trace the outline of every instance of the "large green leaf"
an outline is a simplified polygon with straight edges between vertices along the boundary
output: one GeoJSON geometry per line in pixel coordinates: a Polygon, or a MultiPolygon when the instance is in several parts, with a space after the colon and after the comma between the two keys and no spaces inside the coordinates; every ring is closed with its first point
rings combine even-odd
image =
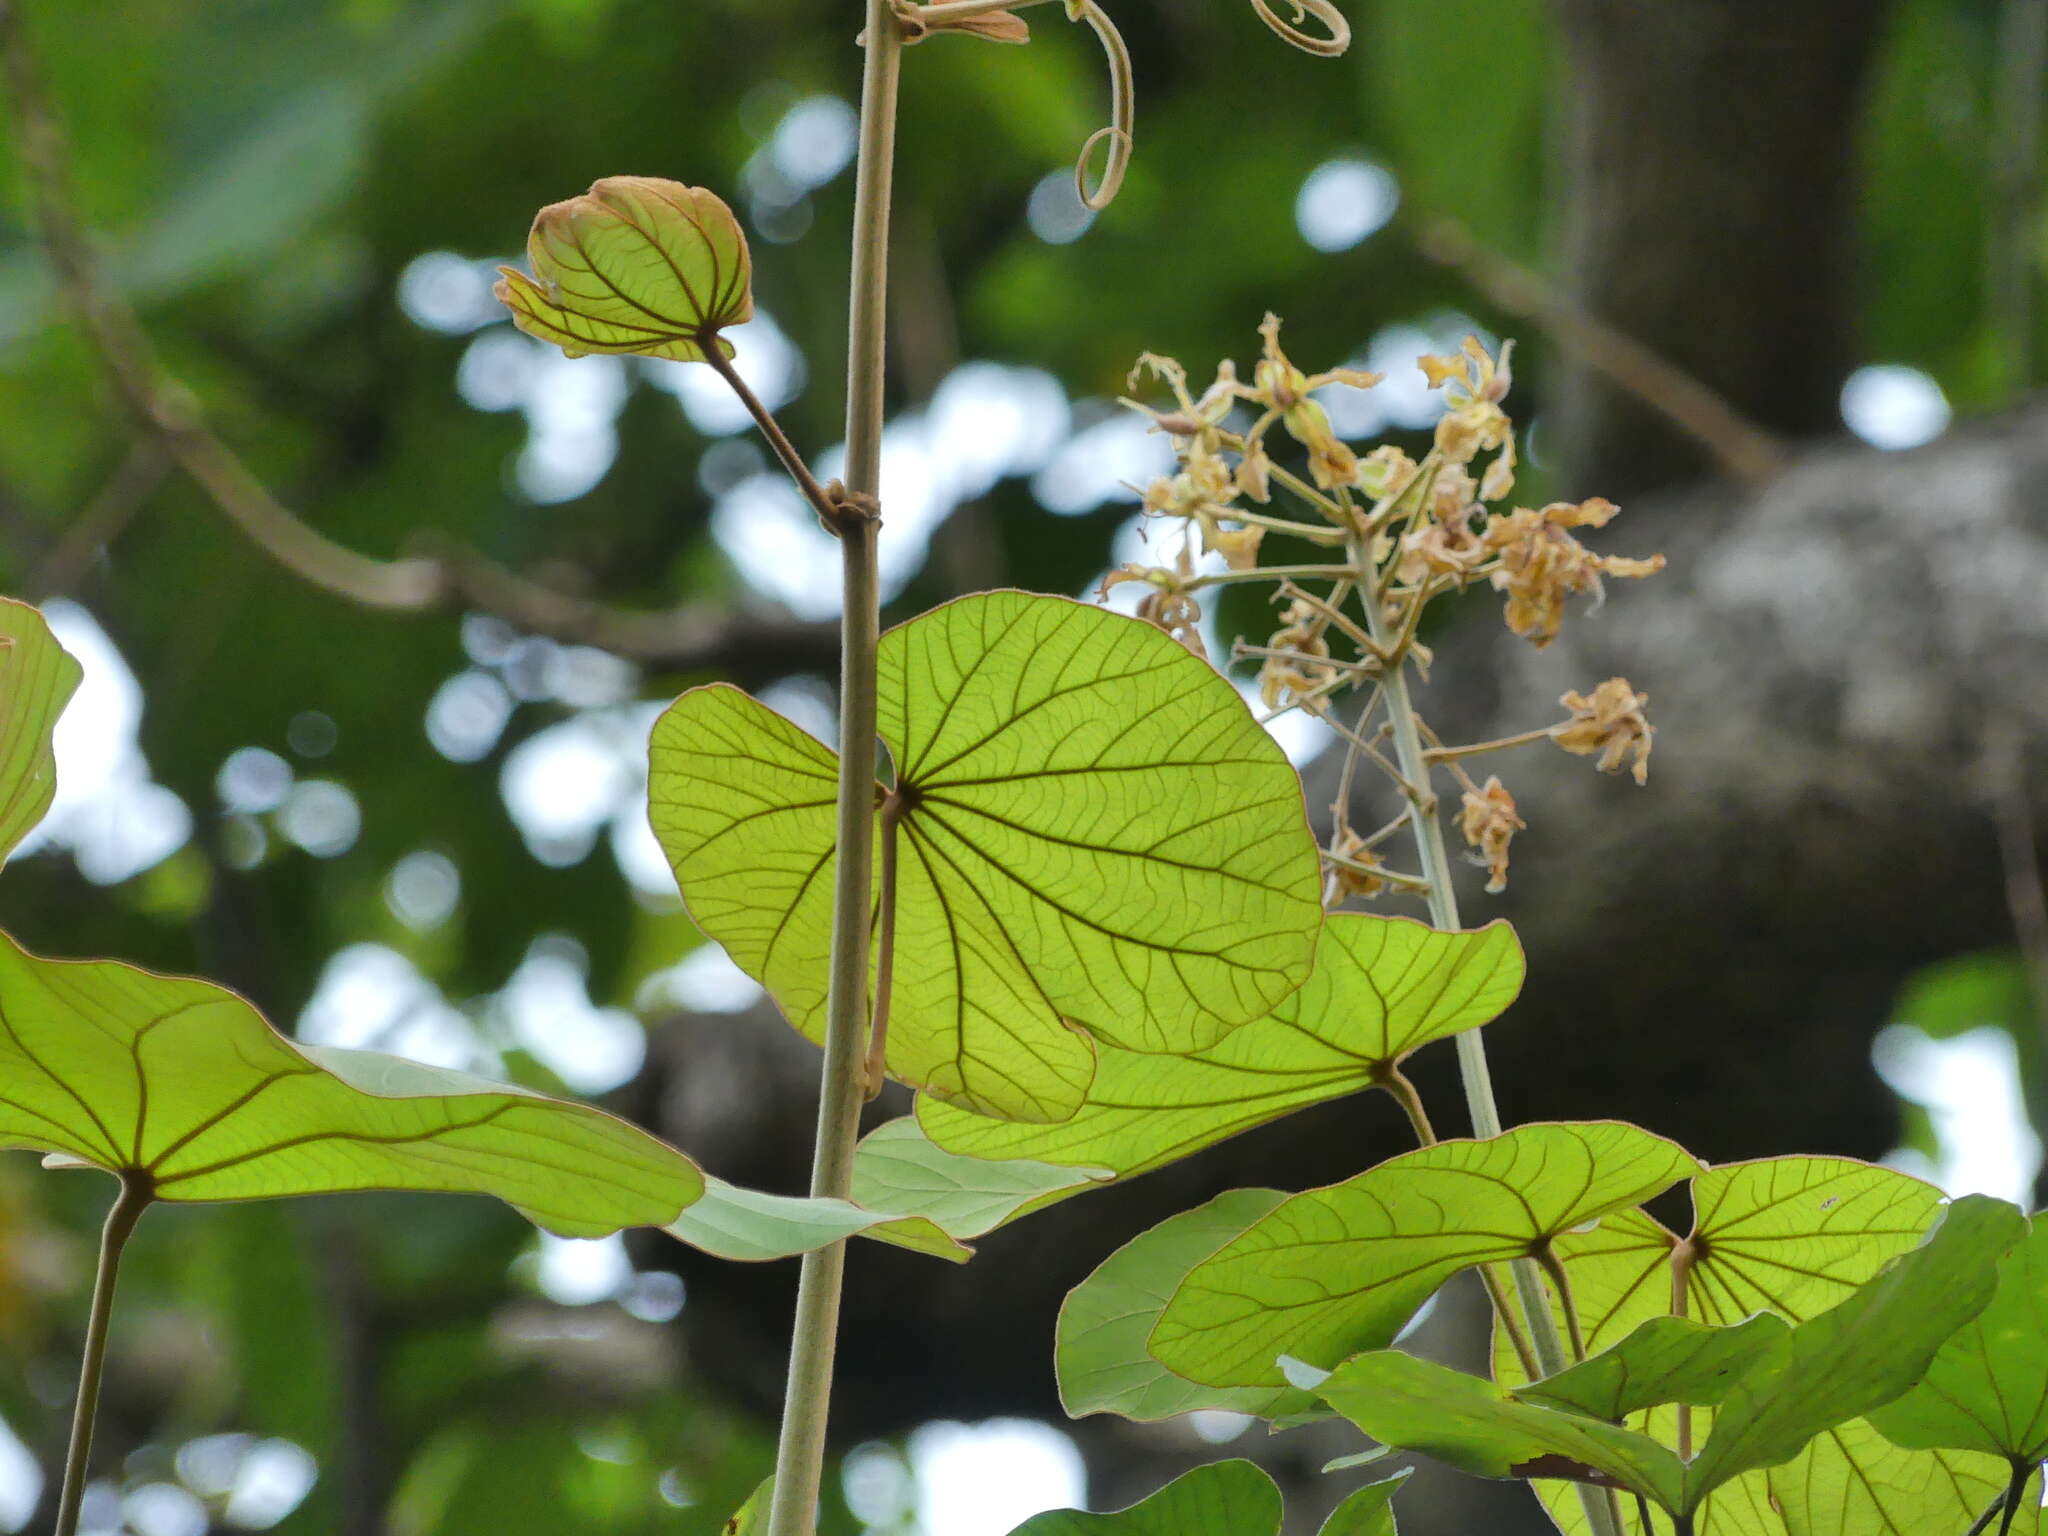
{"type": "Polygon", "coordinates": [[[2034,1217],[2028,1236],[2000,1265],[1996,1294],[1990,1305],[1943,1346],[1918,1385],[1894,1402],[1869,1415],[1871,1423],[1892,1442],[1909,1449],[1957,1448],[1998,1455],[2016,1463],[2035,1464],[2048,1457],[2048,1215],[2034,1217]]]}
{"type": "Polygon", "coordinates": [[[1617,1422],[1646,1407],[1670,1403],[1709,1405],[1721,1403],[1738,1378],[1789,1331],[1789,1324],[1765,1312],[1741,1324],[1720,1328],[1670,1316],[1649,1319],[1619,1344],[1557,1374],[1515,1390],[1516,1399],[1617,1422]]]}
{"type": "Polygon", "coordinates": [[[1526,1256],[1575,1226],[1648,1199],[1697,1170],[1700,1164],[1681,1148],[1640,1128],[1615,1122],[1522,1125],[1494,1139],[1447,1141],[1390,1160],[1346,1182],[1289,1198],[1188,1274],[1161,1315],[1148,1347],[1171,1371],[1212,1385],[1280,1385],[1277,1357],[1286,1354],[1324,1368],[1357,1351],[1386,1345],[1433,1290],[1464,1268],[1526,1256]]]}
{"type": "Polygon", "coordinates": [[[1101,1046],[1087,1101],[1071,1118],[1048,1126],[1000,1121],[928,1097],[919,1101],[918,1120],[938,1145],[979,1158],[1019,1158],[1100,1165],[1131,1178],[1305,1106],[1378,1086],[1410,1054],[1426,1043],[1490,1021],[1510,1004],[1523,983],[1524,959],[1513,930],[1500,921],[1473,932],[1439,932],[1408,919],[1340,912],[1329,916],[1309,979],[1266,1014],[1199,1054],[1171,1057],[1101,1046]]]}
{"type": "MultiPolygon", "coordinates": [[[[896,946],[887,1064],[894,1075],[939,1096],[1005,1118],[1058,1121],[1077,1110],[1094,1069],[1092,1038],[1144,1052],[1200,1051],[1275,1004],[1307,976],[1321,919],[1318,860],[1293,770],[1226,680],[1151,625],[1065,599],[1002,591],[951,602],[884,635],[879,656],[880,724],[900,796],[896,946]]],[[[828,749],[736,690],[718,686],[686,692],[656,723],[651,748],[650,815],[695,921],[767,988],[799,1030],[821,1037],[829,946],[835,759],[828,749]]]]}
{"type": "Polygon", "coordinates": [[[1159,1420],[1196,1409],[1223,1409],[1273,1418],[1315,1408],[1315,1398],[1292,1387],[1207,1387],[1171,1373],[1147,1352],[1146,1343],[1158,1317],[1185,1274],[1287,1198],[1279,1190],[1249,1189],[1226,1192],[1200,1207],[1176,1215],[1132,1239],[1100,1265],[1062,1304],[1056,1331],[1055,1365],[1062,1405],[1071,1418],[1106,1412],[1139,1421],[1159,1420]]]}
{"type": "Polygon", "coordinates": [[[1982,1195],[1955,1201],[1926,1241],[1828,1311],[1795,1328],[1739,1379],[1715,1412],[1712,1430],[1687,1471],[1687,1507],[1695,1507],[1706,1492],[1746,1470],[1782,1465],[1798,1454],[1816,1434],[1888,1403],[1914,1385],[1944,1341],[1985,1308],[1996,1290],[1996,1264],[2025,1231],[2024,1219],[2012,1205],[1982,1195]]]}
{"type": "Polygon", "coordinates": [[[1194,1468],[1134,1506],[1110,1514],[1058,1509],[1037,1515],[1015,1528],[1010,1536],[1278,1536],[1283,1510],[1281,1493],[1268,1474],[1249,1461],[1234,1459],[1194,1468]]]}
{"type": "Polygon", "coordinates": [[[600,179],[584,194],[543,208],[536,217],[527,243],[533,278],[506,267],[495,291],[523,331],[558,345],[572,358],[591,353],[629,353],[682,361],[701,361],[713,345],[733,354],[718,332],[749,320],[752,313],[750,256],[741,227],[725,203],[709,191],[658,178],[618,176],[600,179]]]}
{"type": "MultiPolygon", "coordinates": [[[[1674,1252],[1684,1255],[1686,1314],[1697,1321],[1728,1326],[1762,1310],[1802,1323],[1843,1300],[1887,1262],[1914,1247],[1942,1207],[1940,1190],[1890,1169],[1842,1158],[1786,1157],[1723,1165],[1699,1175],[1691,1184],[1696,1220],[1687,1243],[1640,1212],[1619,1212],[1588,1232],[1565,1234],[1552,1245],[1569,1272],[1590,1351],[1610,1348],[1647,1320],[1670,1313],[1674,1252]]],[[[1907,1455],[1855,1420],[1824,1432],[1790,1463],[1724,1484],[1704,1509],[1699,1536],[1907,1536],[1922,1530],[1964,1529],[2004,1484],[2001,1464],[1962,1452],[1907,1455]]],[[[1560,1484],[1538,1485],[1553,1518],[1567,1533],[1585,1530],[1576,1494],[1560,1484]]],[[[1495,1369],[1504,1383],[1523,1379],[1505,1338],[1496,1338],[1495,1369]]],[[[1669,1436],[1672,1410],[1658,1409],[1648,1419],[1654,1433],[1669,1436]]],[[[1706,1432],[1711,1412],[1694,1410],[1695,1444],[1706,1432]]],[[[1624,1500],[1623,1527],[1635,1534],[1635,1514],[1624,1500]]]]}
{"type": "Polygon", "coordinates": [[[82,676],[80,664],[59,646],[39,612],[24,604],[0,597],[0,864],[47,812],[57,785],[51,739],[58,718],[82,676]]]}
{"type": "Polygon", "coordinates": [[[32,956],[0,934],[0,1146],[40,1150],[63,1162],[148,1175],[158,1200],[205,1203],[376,1188],[495,1195],[550,1232],[585,1237],[670,1221],[703,1190],[702,1177],[687,1158],[635,1127],[595,1109],[464,1074],[370,1052],[298,1045],[277,1033],[245,1000],[221,987],[107,961],[55,961],[32,956]]]}
{"type": "MultiPolygon", "coordinates": [[[[1790,1462],[1816,1435],[1897,1396],[1916,1379],[1945,1338],[1986,1304],[1994,1291],[1996,1261],[2024,1230],[2019,1212],[2002,1202],[1972,1196],[1953,1205],[1924,1244],[1810,1323],[1756,1335],[1754,1323],[1722,1333],[1723,1343],[1750,1334],[1731,1357],[1749,1361],[1731,1385],[1712,1383],[1706,1392],[1692,1364],[1716,1343],[1710,1332],[1630,1336],[1639,1356],[1662,1356],[1663,1381],[1643,1382],[1638,1405],[1667,1400],[1666,1393],[1692,1400],[1720,1398],[1711,1433],[1690,1463],[1650,1436],[1577,1411],[1563,1412],[1530,1403],[1540,1386],[1508,1394],[1488,1382],[1385,1350],[1364,1355],[1341,1367],[1317,1390],[1366,1432],[1402,1449],[1423,1450],[1486,1476],[1545,1476],[1616,1482],[1681,1515],[1691,1515],[1715,1488],[1746,1471],[1790,1462]],[[1672,1371],[1673,1342],[1690,1361],[1672,1371]]],[[[1582,1394],[1552,1390],[1547,1397],[1573,1399],[1582,1394]]]]}
{"type": "Polygon", "coordinates": [[[999,1226],[1017,1210],[1056,1191],[1107,1176],[1105,1171],[1021,1161],[995,1163],[957,1156],[931,1145],[908,1116],[882,1126],[863,1140],[855,1155],[852,1201],[772,1195],[707,1178],[705,1195],[664,1228],[673,1236],[714,1256],[745,1262],[773,1260],[806,1252],[855,1235],[861,1235],[962,1263],[973,1255],[965,1241],[999,1226]]]}

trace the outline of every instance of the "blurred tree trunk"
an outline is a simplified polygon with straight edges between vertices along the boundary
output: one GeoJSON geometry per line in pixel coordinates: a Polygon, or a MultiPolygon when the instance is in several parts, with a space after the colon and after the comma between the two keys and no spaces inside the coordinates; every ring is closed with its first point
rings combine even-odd
{"type": "MultiPolygon", "coordinates": [[[[1888,6],[1877,0],[1671,0],[1553,0],[1564,68],[1559,101],[1560,269],[1570,298],[1711,387],[1760,426],[1793,438],[1838,431],[1837,394],[1854,358],[1856,207],[1855,151],[1867,72],[1888,6]]],[[[1618,501],[1699,477],[1711,469],[1693,441],[1583,366],[1569,366],[1553,416],[1568,495],[1598,492],[1618,501]]]]}

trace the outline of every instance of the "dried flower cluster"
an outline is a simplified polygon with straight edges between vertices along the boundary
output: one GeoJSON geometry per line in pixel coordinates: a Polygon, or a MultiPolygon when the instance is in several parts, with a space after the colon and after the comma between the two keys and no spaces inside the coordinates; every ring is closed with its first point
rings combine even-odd
{"type": "MultiPolygon", "coordinates": [[[[1393,443],[1359,452],[1339,436],[1317,393],[1331,386],[1371,389],[1382,376],[1351,367],[1306,373],[1281,348],[1279,320],[1269,314],[1260,328],[1263,349],[1247,383],[1228,360],[1198,395],[1179,362],[1147,353],[1132,372],[1133,389],[1149,374],[1173,397],[1165,409],[1126,400],[1173,440],[1176,468],[1142,488],[1144,512],[1184,524],[1188,537],[1172,565],[1122,567],[1104,585],[1136,580],[1151,585],[1139,611],[1200,654],[1198,591],[1231,581],[1271,581],[1280,607],[1278,626],[1262,644],[1237,643],[1233,656],[1258,660],[1258,693],[1268,711],[1306,710],[1329,722],[1350,744],[1328,855],[1331,901],[1427,887],[1426,880],[1388,868],[1375,848],[1387,831],[1362,839],[1346,819],[1355,764],[1369,759],[1393,774],[1416,807],[1434,807],[1434,793],[1401,777],[1381,748],[1407,722],[1375,719],[1387,700],[1386,680],[1410,661],[1426,673],[1430,654],[1416,639],[1423,611],[1437,597],[1484,582],[1503,595],[1503,620],[1511,632],[1539,648],[1556,639],[1572,598],[1603,599],[1605,578],[1642,578],[1663,568],[1664,559],[1597,554],[1578,535],[1611,522],[1618,509],[1603,498],[1526,507],[1510,502],[1520,468],[1514,423],[1503,407],[1512,383],[1511,342],[1494,353],[1469,336],[1455,353],[1418,360],[1445,407],[1420,461],[1393,443]],[[1276,533],[1341,553],[1327,565],[1261,565],[1266,539],[1276,533]],[[1367,700],[1348,724],[1337,714],[1339,700],[1359,690],[1367,700]],[[1197,569],[1196,553],[1220,557],[1222,568],[1197,569]]],[[[1498,775],[1476,785],[1459,759],[1542,740],[1645,782],[1653,732],[1645,714],[1647,696],[1615,677],[1586,693],[1564,694],[1565,721],[1498,741],[1430,749],[1425,759],[1447,767],[1464,791],[1455,823],[1497,892],[1506,886],[1511,838],[1526,825],[1498,775]]]]}

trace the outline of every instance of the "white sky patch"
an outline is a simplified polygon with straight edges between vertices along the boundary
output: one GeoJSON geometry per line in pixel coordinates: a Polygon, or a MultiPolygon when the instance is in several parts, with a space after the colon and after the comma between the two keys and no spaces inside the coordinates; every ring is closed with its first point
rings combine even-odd
{"type": "Polygon", "coordinates": [[[810,675],[797,675],[779,680],[761,689],[757,696],[761,702],[828,746],[836,748],[838,724],[836,709],[836,690],[822,678],[810,675]]]}
{"type": "Polygon", "coordinates": [[[464,351],[456,370],[456,392],[473,409],[487,413],[522,409],[534,390],[551,348],[507,325],[493,328],[476,337],[464,351]]]}
{"type": "Polygon", "coordinates": [[[397,302],[408,318],[421,328],[447,335],[463,335],[504,318],[505,311],[492,292],[497,276],[495,260],[473,260],[448,251],[429,251],[413,259],[402,271],[397,282],[397,302]]]}
{"type": "Polygon", "coordinates": [[[1174,459],[1170,439],[1137,413],[1120,408],[1069,437],[1033,479],[1032,490],[1040,505],[1056,515],[1069,516],[1091,512],[1108,501],[1134,502],[1139,499],[1139,489],[1156,477],[1174,472],[1174,459]]]}
{"type": "Polygon", "coordinates": [[[207,1536],[211,1523],[205,1505],[186,1489],[171,1483],[151,1482],[129,1491],[123,1501],[127,1523],[136,1536],[207,1536]]]}
{"type": "Polygon", "coordinates": [[[388,908],[403,924],[417,932],[428,932],[446,922],[455,912],[461,893],[460,869],[443,853],[422,848],[400,859],[387,878],[382,892],[388,908]]]}
{"type": "Polygon", "coordinates": [[[636,1003],[648,1011],[666,1004],[693,1012],[737,1013],[754,1005],[764,994],[762,987],[742,971],[718,942],[707,940],[675,964],[650,976],[642,985],[636,1003]]]}
{"type": "Polygon", "coordinates": [[[1003,1536],[1026,1519],[1049,1509],[1084,1506],[1086,1492],[1084,1462],[1071,1439],[1052,1425],[1027,1419],[993,1419],[974,1426],[948,1421],[925,1424],[909,1436],[909,1459],[916,1479],[922,1536],[1003,1536]]]}
{"type": "Polygon", "coordinates": [[[2021,1094],[2015,1045],[2009,1031],[1988,1024],[1945,1039],[1934,1039],[1913,1025],[1892,1024],[1877,1035],[1872,1058],[1881,1077],[1901,1097],[1927,1109],[1940,1151],[1933,1169],[1912,1168],[1935,1181],[1951,1196],[1982,1192],[2029,1207],[2033,1178],[2041,1163],[2042,1147],[2027,1118],[2021,1094]]]}
{"type": "Polygon", "coordinates": [[[638,710],[589,711],[550,726],[523,741],[506,756],[500,783],[501,795],[530,852],[538,861],[556,868],[573,865],[588,855],[600,834],[644,786],[645,727],[636,727],[638,710]]]}
{"type": "Polygon", "coordinates": [[[810,191],[829,183],[850,164],[857,149],[858,112],[843,98],[819,93],[799,100],[785,113],[773,132],[767,149],[775,167],[791,185],[810,191]]]}
{"type": "Polygon", "coordinates": [[[1035,184],[1026,204],[1026,221],[1033,234],[1046,243],[1062,245],[1076,241],[1091,227],[1096,215],[1081,201],[1071,169],[1048,174],[1035,184]]]}
{"type": "MultiPolygon", "coordinates": [[[[1494,339],[1466,315],[1447,311],[1428,316],[1420,324],[1395,324],[1378,331],[1349,364],[1386,375],[1378,385],[1363,391],[1341,384],[1330,385],[1316,392],[1338,434],[1347,439],[1371,438],[1393,428],[1417,430],[1435,425],[1443,410],[1441,392],[1431,390],[1416,361],[1421,355],[1455,353],[1466,335],[1477,334],[1493,348],[1494,339]]],[[[1325,365],[1319,360],[1312,360],[1316,369],[1325,365]]]]}
{"type": "Polygon", "coordinates": [[[361,810],[355,795],[344,785],[334,780],[306,780],[294,786],[277,815],[278,824],[285,837],[308,853],[321,858],[336,857],[354,845],[362,826],[361,810]]]}
{"type": "Polygon", "coordinates": [[[442,756],[454,762],[474,762],[489,754],[512,716],[514,702],[504,685],[494,674],[472,667],[444,681],[429,702],[425,719],[425,731],[429,741],[442,756]]]}
{"type": "Polygon", "coordinates": [[[646,1049],[646,1034],[635,1015],[621,1008],[594,1006],[587,988],[587,969],[579,948],[548,935],[536,940],[509,981],[490,1003],[491,1016],[508,1038],[548,1068],[571,1089],[582,1094],[604,1093],[630,1080],[642,1066],[646,1049]]]}
{"type": "MultiPolygon", "coordinates": [[[[1066,428],[1066,401],[1055,381],[1038,370],[981,362],[964,365],[947,377],[925,411],[902,414],[885,428],[881,451],[881,496],[889,533],[881,547],[880,585],[885,602],[923,567],[932,534],[961,501],[982,495],[1003,477],[1031,473],[1046,461],[1066,428]]],[[[839,547],[780,470],[747,476],[718,498],[710,520],[713,536],[749,585],[801,618],[823,620],[840,613],[839,547]]],[[[820,454],[813,466],[821,482],[844,475],[844,444],[820,454]]]]}
{"type": "Polygon", "coordinates": [[[618,450],[616,420],[629,388],[624,362],[616,356],[594,355],[571,359],[550,348],[542,352],[524,400],[529,429],[528,442],[515,461],[514,480],[520,491],[538,505],[552,505],[576,499],[592,490],[609,470],[618,450]]]}
{"type": "Polygon", "coordinates": [[[4,1419],[0,1419],[0,1530],[11,1534],[22,1530],[33,1515],[40,1500],[45,1480],[44,1474],[38,1462],[4,1419]]]}
{"type": "Polygon", "coordinates": [[[59,644],[79,662],[84,672],[79,687],[55,727],[53,743],[58,785],[49,814],[22,842],[18,857],[47,847],[69,849],[82,875],[97,884],[112,885],[149,869],[182,846],[190,835],[193,818],[181,798],[152,780],[138,738],[144,704],[141,686],[113,643],[84,607],[60,597],[43,605],[43,614],[59,644]]]}
{"type": "Polygon", "coordinates": [[[1398,208],[1400,197],[1398,181],[1387,169],[1367,159],[1351,157],[1328,160],[1316,168],[1303,182],[1295,204],[1296,225],[1305,241],[1316,250],[1330,254],[1353,248],[1384,226],[1398,208]]]}
{"type": "Polygon", "coordinates": [[[1948,426],[1953,412],[1942,389],[1932,377],[1919,369],[1895,363],[1859,367],[1843,385],[1840,398],[1841,415],[1850,432],[1879,449],[1900,450],[1918,447],[1941,435],[1948,426]]]}
{"type": "Polygon", "coordinates": [[[563,1306],[589,1305],[612,1299],[633,1282],[634,1274],[622,1237],[616,1234],[602,1239],[570,1239],[537,1232],[537,1253],[533,1271],[536,1284],[549,1299],[563,1306]]]}
{"type": "Polygon", "coordinates": [[[491,1072],[496,1060],[481,1053],[473,1025],[406,957],[383,945],[362,943],[344,947],[330,958],[297,1024],[297,1037],[310,1044],[385,1051],[436,1067],[491,1072]]]}
{"type": "Polygon", "coordinates": [[[1237,684],[1248,706],[1283,750],[1294,767],[1303,768],[1339,739],[1334,729],[1325,722],[1301,709],[1293,709],[1269,719],[1255,681],[1245,680],[1237,684]]]}
{"type": "MultiPolygon", "coordinates": [[[[805,364],[801,353],[767,311],[757,310],[753,320],[720,333],[735,346],[734,368],[770,411],[778,410],[798,396],[805,384],[805,364]]],[[[686,363],[649,358],[641,363],[646,379],[675,398],[693,427],[708,436],[723,437],[747,431],[754,425],[745,407],[716,371],[702,362],[686,363]]]]}
{"type": "Polygon", "coordinates": [[[272,1438],[258,1442],[248,1452],[237,1471],[224,1513],[228,1524],[250,1530],[267,1530],[292,1513],[311,1491],[318,1477],[318,1463],[308,1451],[288,1439],[272,1438]]]}
{"type": "Polygon", "coordinates": [[[274,810],[284,801],[294,782],[294,770],[283,757],[267,749],[253,746],[238,749],[225,760],[216,777],[216,793],[224,809],[232,813],[256,815],[274,810]]]}

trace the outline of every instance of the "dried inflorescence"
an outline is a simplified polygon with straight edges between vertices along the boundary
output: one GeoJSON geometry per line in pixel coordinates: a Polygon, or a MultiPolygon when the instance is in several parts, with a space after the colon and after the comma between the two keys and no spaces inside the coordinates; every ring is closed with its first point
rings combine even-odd
{"type": "MultiPolygon", "coordinates": [[[[1579,540],[1580,531],[1605,527],[1618,510],[1603,498],[1530,507],[1510,503],[1520,469],[1514,423],[1503,406],[1512,384],[1511,342],[1493,353],[1471,336],[1454,353],[1422,357],[1418,364],[1446,407],[1419,462],[1394,443],[1359,452],[1339,436],[1317,392],[1334,385],[1370,389],[1381,376],[1349,367],[1308,374],[1281,346],[1279,319],[1268,314],[1249,382],[1226,360],[1198,396],[1178,361],[1146,354],[1132,373],[1133,389],[1149,373],[1173,395],[1168,409],[1126,401],[1172,439],[1177,466],[1141,491],[1145,514],[1181,522],[1188,534],[1172,567],[1126,566],[1105,584],[1137,579],[1152,585],[1140,613],[1197,649],[1195,593],[1229,581],[1271,579],[1277,586],[1279,625],[1260,646],[1239,643],[1235,654],[1259,659],[1258,693],[1268,710],[1306,709],[1337,725],[1350,742],[1351,765],[1367,757],[1392,771],[1420,815],[1435,802],[1412,769],[1394,769],[1380,745],[1409,729],[1407,718],[1391,719],[1369,736],[1365,724],[1409,660],[1426,674],[1429,656],[1416,637],[1425,607],[1447,593],[1482,584],[1503,593],[1503,620],[1511,632],[1539,648],[1556,639],[1572,598],[1603,599],[1605,578],[1652,575],[1664,560],[1598,554],[1579,540]],[[1344,558],[1324,566],[1260,566],[1268,536],[1276,532],[1342,551],[1344,558]],[[1339,724],[1336,704],[1356,688],[1369,694],[1353,728],[1339,724]],[[1223,570],[1197,568],[1195,551],[1220,556],[1223,570]],[[1274,506],[1283,495],[1300,505],[1291,516],[1274,506]]],[[[1565,694],[1566,721],[1494,742],[1419,752],[1425,763],[1447,763],[1464,790],[1457,827],[1489,872],[1488,891],[1505,887],[1510,840],[1525,824],[1498,775],[1476,785],[1458,764],[1465,757],[1549,738],[1608,773],[1627,768],[1643,783],[1652,739],[1644,695],[1617,677],[1584,694],[1565,694]]],[[[1427,881],[1393,870],[1350,828],[1341,796],[1328,855],[1332,898],[1371,897],[1391,888],[1427,888],[1427,881]]],[[[1420,751],[1410,729],[1404,763],[1420,751]]]]}
{"type": "Polygon", "coordinates": [[[1570,690],[1558,702],[1571,712],[1573,719],[1553,730],[1553,738],[1565,751],[1584,756],[1598,754],[1597,769],[1609,773],[1620,772],[1626,758],[1633,757],[1631,771],[1638,785],[1646,783],[1653,730],[1645,715],[1649,695],[1636,692],[1625,678],[1615,677],[1600,683],[1590,697],[1570,690]]]}

